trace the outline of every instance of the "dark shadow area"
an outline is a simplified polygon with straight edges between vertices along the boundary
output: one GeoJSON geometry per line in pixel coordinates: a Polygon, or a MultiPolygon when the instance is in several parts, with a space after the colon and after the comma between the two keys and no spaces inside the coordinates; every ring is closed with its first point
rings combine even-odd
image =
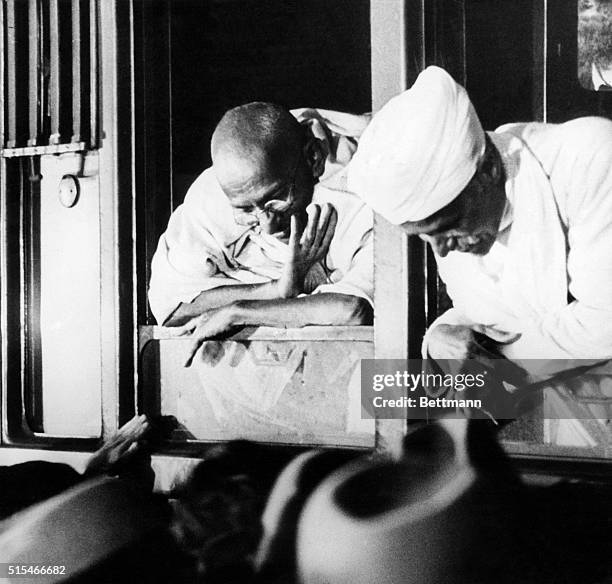
{"type": "Polygon", "coordinates": [[[209,142],[215,125],[227,109],[251,101],[270,101],[290,108],[310,106],[360,113],[371,108],[369,2],[365,0],[306,0],[251,0],[214,1],[184,0],[171,4],[172,129],[173,149],[173,164],[175,175],[199,173],[210,164],[209,142]]]}
{"type": "Polygon", "coordinates": [[[531,121],[537,117],[533,109],[534,69],[533,31],[534,27],[534,3],[529,0],[506,2],[502,0],[473,0],[466,3],[465,25],[466,29],[466,87],[484,128],[491,131],[503,123],[522,121],[531,121]]]}

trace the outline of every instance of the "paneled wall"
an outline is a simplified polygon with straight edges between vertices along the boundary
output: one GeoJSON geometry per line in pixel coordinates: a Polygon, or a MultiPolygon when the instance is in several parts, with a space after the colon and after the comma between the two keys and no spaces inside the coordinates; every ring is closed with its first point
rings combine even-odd
{"type": "Polygon", "coordinates": [[[86,168],[81,169],[82,159],[80,155],[74,154],[43,156],[41,162],[39,265],[40,323],[40,344],[42,355],[42,393],[43,429],[48,434],[72,436],[99,436],[101,429],[101,366],[100,247],[100,194],[98,170],[98,156],[94,153],[85,159],[86,168]],[[67,206],[66,191],[71,188],[78,188],[78,197],[72,206],[67,206]]]}

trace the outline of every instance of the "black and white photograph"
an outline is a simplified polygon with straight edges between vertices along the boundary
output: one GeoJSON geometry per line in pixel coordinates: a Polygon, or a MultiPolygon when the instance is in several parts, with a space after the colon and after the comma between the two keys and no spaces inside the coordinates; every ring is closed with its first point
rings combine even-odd
{"type": "Polygon", "coordinates": [[[0,0],[0,583],[28,584],[612,584],[612,0],[0,0]]]}

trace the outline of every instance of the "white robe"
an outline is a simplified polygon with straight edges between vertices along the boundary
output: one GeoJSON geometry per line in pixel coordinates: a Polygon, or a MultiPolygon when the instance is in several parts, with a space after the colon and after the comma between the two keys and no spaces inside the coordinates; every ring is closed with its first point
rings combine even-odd
{"type": "MultiPolygon", "coordinates": [[[[152,260],[149,299],[151,308],[159,324],[163,323],[179,304],[191,302],[199,293],[221,286],[249,283],[262,283],[279,278],[287,253],[287,245],[252,228],[236,225],[232,209],[211,168],[200,175],[189,189],[183,203],[173,213],[152,260]]],[[[327,152],[325,171],[314,190],[313,203],[332,203],[338,214],[337,227],[324,265],[317,265],[310,272],[307,284],[309,293],[334,292],[362,297],[373,305],[372,212],[352,193],[347,190],[345,168],[357,148],[357,140],[369,122],[369,116],[359,116],[324,110],[302,109],[291,112],[301,123],[308,125],[313,135],[321,140],[327,152]]]]}
{"type": "MultiPolygon", "coordinates": [[[[596,362],[612,358],[612,122],[598,118],[582,118],[558,125],[535,123],[504,126],[489,135],[501,153],[507,176],[507,226],[501,232],[488,255],[480,256],[452,251],[445,258],[437,257],[439,271],[455,307],[438,317],[430,329],[440,323],[485,325],[498,330],[520,333],[521,337],[501,350],[511,360],[536,359],[556,360],[541,377],[576,365],[570,360],[580,359],[596,362]]],[[[428,339],[426,334],[423,351],[426,355],[428,339]]]]}

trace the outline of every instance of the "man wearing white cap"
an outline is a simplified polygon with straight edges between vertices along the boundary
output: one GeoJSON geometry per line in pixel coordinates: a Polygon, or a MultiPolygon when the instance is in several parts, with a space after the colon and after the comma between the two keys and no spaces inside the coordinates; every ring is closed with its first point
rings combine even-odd
{"type": "Polygon", "coordinates": [[[484,132],[465,90],[440,68],[430,67],[421,73],[412,88],[392,99],[376,114],[363,136],[349,169],[349,187],[386,219],[430,243],[454,307],[435,320],[424,339],[424,352],[434,359],[477,359],[487,362],[500,354],[511,360],[536,359],[554,360],[531,379],[544,379],[557,372],[576,366],[566,360],[583,359],[593,363],[612,359],[612,122],[601,118],[581,118],[562,124],[527,123],[503,126],[494,132],[484,132]]]}

